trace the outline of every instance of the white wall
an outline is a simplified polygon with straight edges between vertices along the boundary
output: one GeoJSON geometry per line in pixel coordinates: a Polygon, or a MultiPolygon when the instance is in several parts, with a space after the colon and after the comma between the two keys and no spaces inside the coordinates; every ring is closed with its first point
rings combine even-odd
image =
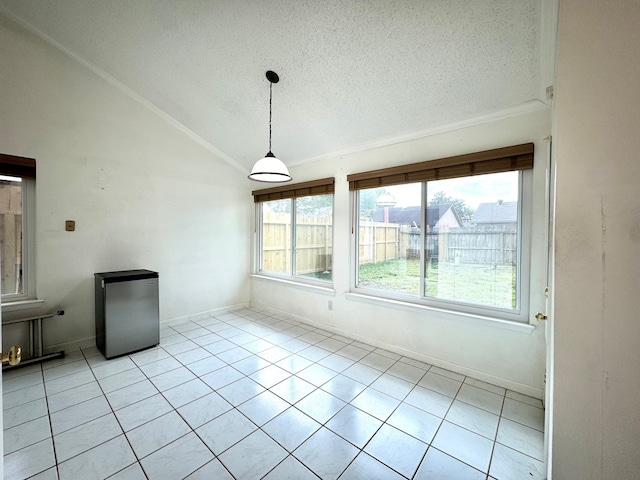
{"type": "Polygon", "coordinates": [[[556,210],[554,422],[553,439],[553,476],[557,479],[637,479],[640,471],[640,285],[640,124],[640,3],[636,0],[623,0],[615,2],[560,0],[556,98],[557,205],[556,210]]]}
{"type": "Polygon", "coordinates": [[[160,272],[160,315],[163,320],[247,302],[249,298],[248,278],[252,204],[245,173],[223,161],[182,132],[102,79],[0,14],[0,152],[37,158],[36,203],[37,295],[45,301],[43,310],[65,308],[66,315],[46,323],[45,332],[47,346],[51,349],[60,343],[70,348],[74,342],[91,341],[94,334],[94,305],[93,276],[95,272],[142,268],[160,272]],[[64,232],[65,219],[76,220],[76,232],[64,232]]]}
{"type": "Polygon", "coordinates": [[[336,186],[334,213],[333,274],[336,295],[252,276],[251,285],[251,304],[286,312],[323,327],[391,349],[428,362],[541,398],[543,394],[544,356],[545,346],[543,328],[537,328],[531,333],[516,332],[484,323],[466,321],[451,316],[368,303],[344,296],[350,289],[351,240],[350,198],[346,176],[352,173],[535,141],[537,168],[534,173],[536,188],[534,209],[539,222],[534,230],[534,245],[536,261],[532,266],[533,283],[537,293],[530,306],[532,311],[543,308],[545,252],[544,227],[544,182],[548,145],[543,139],[550,134],[550,112],[546,107],[529,112],[403,143],[324,160],[292,169],[295,182],[335,176],[336,186]],[[327,304],[330,299],[334,302],[334,311],[328,311],[327,304]]]}

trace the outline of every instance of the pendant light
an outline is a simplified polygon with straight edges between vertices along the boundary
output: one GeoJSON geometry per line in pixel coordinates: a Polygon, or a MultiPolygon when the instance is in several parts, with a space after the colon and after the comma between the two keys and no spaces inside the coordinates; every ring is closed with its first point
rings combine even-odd
{"type": "Polygon", "coordinates": [[[266,77],[270,83],[269,120],[269,150],[265,157],[256,162],[248,178],[255,181],[273,183],[278,183],[291,181],[292,179],[285,164],[274,155],[271,150],[271,139],[272,133],[271,129],[272,111],[272,85],[279,82],[279,77],[274,71],[266,71],[266,77]]]}

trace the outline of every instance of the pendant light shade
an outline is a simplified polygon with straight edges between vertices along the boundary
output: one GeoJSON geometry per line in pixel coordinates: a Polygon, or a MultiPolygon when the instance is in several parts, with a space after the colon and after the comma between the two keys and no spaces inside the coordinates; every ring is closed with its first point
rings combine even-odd
{"type": "Polygon", "coordinates": [[[286,182],[291,180],[291,177],[286,166],[282,161],[275,157],[272,152],[268,152],[264,157],[256,162],[249,176],[250,179],[263,182],[286,182]]]}
{"type": "Polygon", "coordinates": [[[272,183],[277,183],[288,182],[292,179],[285,164],[274,155],[271,150],[271,139],[272,101],[272,85],[279,82],[279,77],[274,71],[267,71],[266,76],[270,83],[269,122],[269,151],[264,157],[255,163],[248,178],[256,181],[272,183]]]}

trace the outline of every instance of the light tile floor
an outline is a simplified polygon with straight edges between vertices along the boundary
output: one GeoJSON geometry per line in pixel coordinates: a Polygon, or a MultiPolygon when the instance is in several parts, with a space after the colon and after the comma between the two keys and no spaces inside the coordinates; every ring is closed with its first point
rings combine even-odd
{"type": "Polygon", "coordinates": [[[244,309],[165,326],[161,331],[161,346],[107,361],[95,347],[67,353],[65,358],[6,372],[3,376],[4,400],[4,479],[192,479],[445,479],[543,479],[543,411],[541,401],[318,329],[254,310],[244,309]]]}

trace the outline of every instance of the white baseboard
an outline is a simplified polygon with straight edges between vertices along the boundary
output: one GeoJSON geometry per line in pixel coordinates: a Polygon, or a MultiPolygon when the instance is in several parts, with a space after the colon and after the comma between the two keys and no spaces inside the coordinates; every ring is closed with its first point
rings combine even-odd
{"type": "Polygon", "coordinates": [[[230,312],[249,307],[249,302],[245,302],[215,309],[197,313],[169,319],[162,320],[160,323],[161,327],[164,326],[174,325],[191,321],[195,321],[207,318],[214,316],[219,313],[226,312],[230,312]]]}
{"type": "Polygon", "coordinates": [[[70,352],[82,348],[88,348],[96,345],[95,342],[95,336],[94,336],[83,339],[46,346],[44,349],[45,354],[52,353],[60,351],[70,352]]]}
{"type": "MultiPolygon", "coordinates": [[[[211,310],[164,320],[160,322],[161,327],[168,326],[210,317],[223,312],[228,312],[246,308],[251,308],[278,315],[285,319],[315,327],[383,349],[442,368],[523,394],[540,399],[544,399],[544,391],[538,388],[493,375],[477,370],[440,359],[421,352],[417,352],[338,328],[334,326],[313,320],[252,302],[245,302],[237,304],[211,310]]],[[[45,348],[45,354],[62,350],[71,351],[95,346],[95,336],[83,339],[51,345],[45,348]]]]}
{"type": "MultiPolygon", "coordinates": [[[[160,326],[167,326],[173,324],[177,324],[204,318],[207,318],[218,313],[237,310],[249,307],[249,302],[244,302],[244,303],[232,305],[194,314],[162,320],[160,326]]],[[[95,336],[91,336],[83,339],[60,343],[52,345],[47,345],[44,349],[45,353],[51,353],[61,351],[73,351],[82,348],[87,348],[95,346],[95,336]]]]}
{"type": "Polygon", "coordinates": [[[331,325],[320,322],[313,321],[307,318],[292,314],[259,304],[252,302],[250,308],[257,308],[269,313],[278,315],[283,318],[302,323],[318,328],[380,348],[454,372],[526,395],[539,399],[544,399],[544,391],[541,389],[500,377],[434,357],[427,354],[410,350],[361,335],[355,334],[350,331],[346,331],[331,325]]]}

